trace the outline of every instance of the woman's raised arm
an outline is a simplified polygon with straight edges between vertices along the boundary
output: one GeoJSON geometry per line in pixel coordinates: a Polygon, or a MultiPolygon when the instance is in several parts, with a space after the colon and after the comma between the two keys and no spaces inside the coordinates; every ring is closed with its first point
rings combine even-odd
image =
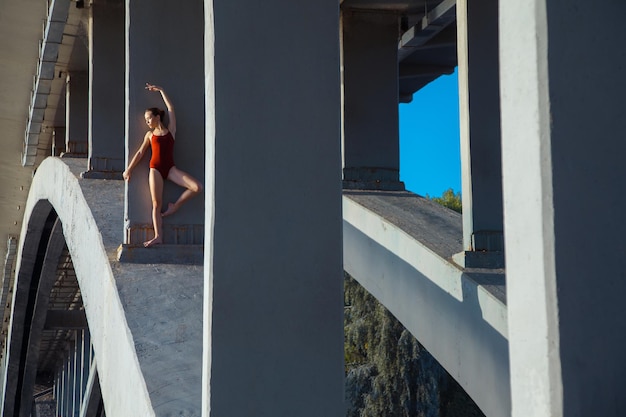
{"type": "Polygon", "coordinates": [[[150,91],[155,91],[160,92],[163,100],[167,108],[168,113],[169,121],[167,128],[171,133],[175,137],[176,129],[176,120],[174,108],[172,103],[162,87],[158,86],[148,83],[147,82],[145,88],[150,91]]]}

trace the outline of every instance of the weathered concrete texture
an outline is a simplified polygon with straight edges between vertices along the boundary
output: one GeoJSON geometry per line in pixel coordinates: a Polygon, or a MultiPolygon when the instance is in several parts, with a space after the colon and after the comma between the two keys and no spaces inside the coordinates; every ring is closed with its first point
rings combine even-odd
{"type": "Polygon", "coordinates": [[[157,416],[199,416],[201,397],[202,317],[203,266],[192,266],[156,264],[148,265],[131,265],[116,263],[113,269],[129,327],[132,331],[138,357],[155,412],[157,416]]]}
{"type": "Polygon", "coordinates": [[[508,357],[508,336],[507,313],[504,296],[504,270],[463,270],[450,260],[451,255],[462,248],[461,215],[409,192],[362,191],[344,191],[343,205],[344,231],[344,269],[357,280],[388,309],[433,355],[460,384],[487,415],[507,415],[510,408],[508,357]]]}
{"type": "MultiPolygon", "coordinates": [[[[93,216],[110,264],[118,297],[122,304],[124,318],[134,344],[135,353],[155,416],[200,416],[201,397],[202,317],[203,267],[190,265],[146,264],[131,264],[119,263],[116,259],[116,252],[122,240],[123,232],[123,203],[124,185],[121,181],[101,180],[78,180],[79,186],[93,216]]],[[[103,350],[117,349],[115,345],[119,342],[110,337],[99,341],[93,338],[96,360],[101,359],[103,350]]],[[[87,162],[83,159],[65,159],[61,162],[66,164],[77,179],[87,162]]],[[[87,300],[85,306],[89,320],[94,314],[104,314],[103,323],[107,326],[106,311],[90,311],[87,300]]],[[[107,387],[103,385],[102,392],[108,414],[111,398],[107,398],[107,387]]],[[[92,271],[94,276],[82,277],[83,280],[97,279],[100,271],[92,271]]],[[[129,402],[136,400],[134,391],[128,390],[129,402]]],[[[110,363],[102,365],[106,368],[112,367],[110,363]]],[[[109,381],[117,385],[123,381],[109,381]]],[[[50,189],[50,193],[62,192],[50,189]]],[[[64,169],[60,164],[55,169],[64,169]]],[[[63,212],[58,214],[63,220],[63,212]]]]}

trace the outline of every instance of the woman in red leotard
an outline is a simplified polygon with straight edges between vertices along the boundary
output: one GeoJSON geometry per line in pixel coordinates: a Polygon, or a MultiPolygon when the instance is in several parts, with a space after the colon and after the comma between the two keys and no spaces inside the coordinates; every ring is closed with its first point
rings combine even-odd
{"type": "Polygon", "coordinates": [[[146,83],[146,90],[160,92],[168,111],[169,123],[167,127],[163,123],[166,111],[156,108],[151,108],[145,111],[145,121],[150,129],[146,134],[142,144],[131,160],[127,168],[123,173],[123,177],[127,182],[130,178],[132,171],[142,158],[149,147],[153,150],[150,162],[149,182],[152,201],[152,217],[154,229],[154,238],[143,243],[146,248],[163,242],[162,237],[162,218],[176,212],[182,204],[202,191],[203,186],[200,182],[187,173],[177,168],[174,163],[173,156],[173,149],[176,130],[176,120],[173,106],[165,92],[161,87],[146,83]],[[185,189],[176,202],[168,204],[167,209],[161,213],[162,203],[163,183],[166,178],[185,189]]]}

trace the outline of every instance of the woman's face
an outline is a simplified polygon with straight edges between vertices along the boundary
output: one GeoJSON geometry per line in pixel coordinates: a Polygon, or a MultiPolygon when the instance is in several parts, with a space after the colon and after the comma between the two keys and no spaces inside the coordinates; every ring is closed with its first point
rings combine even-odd
{"type": "Polygon", "coordinates": [[[156,115],[158,116],[153,115],[151,111],[146,111],[145,114],[145,120],[147,125],[152,129],[157,127],[160,119],[160,116],[156,115]]]}

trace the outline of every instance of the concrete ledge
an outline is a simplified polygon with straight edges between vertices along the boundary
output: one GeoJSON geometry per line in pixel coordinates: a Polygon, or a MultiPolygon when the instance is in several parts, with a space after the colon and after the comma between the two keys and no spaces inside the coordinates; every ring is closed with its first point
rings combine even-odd
{"type": "Polygon", "coordinates": [[[183,245],[161,244],[148,248],[146,248],[141,245],[132,245],[122,244],[118,249],[118,259],[120,262],[149,264],[173,264],[196,265],[203,265],[204,259],[204,249],[203,245],[183,245]]]}

